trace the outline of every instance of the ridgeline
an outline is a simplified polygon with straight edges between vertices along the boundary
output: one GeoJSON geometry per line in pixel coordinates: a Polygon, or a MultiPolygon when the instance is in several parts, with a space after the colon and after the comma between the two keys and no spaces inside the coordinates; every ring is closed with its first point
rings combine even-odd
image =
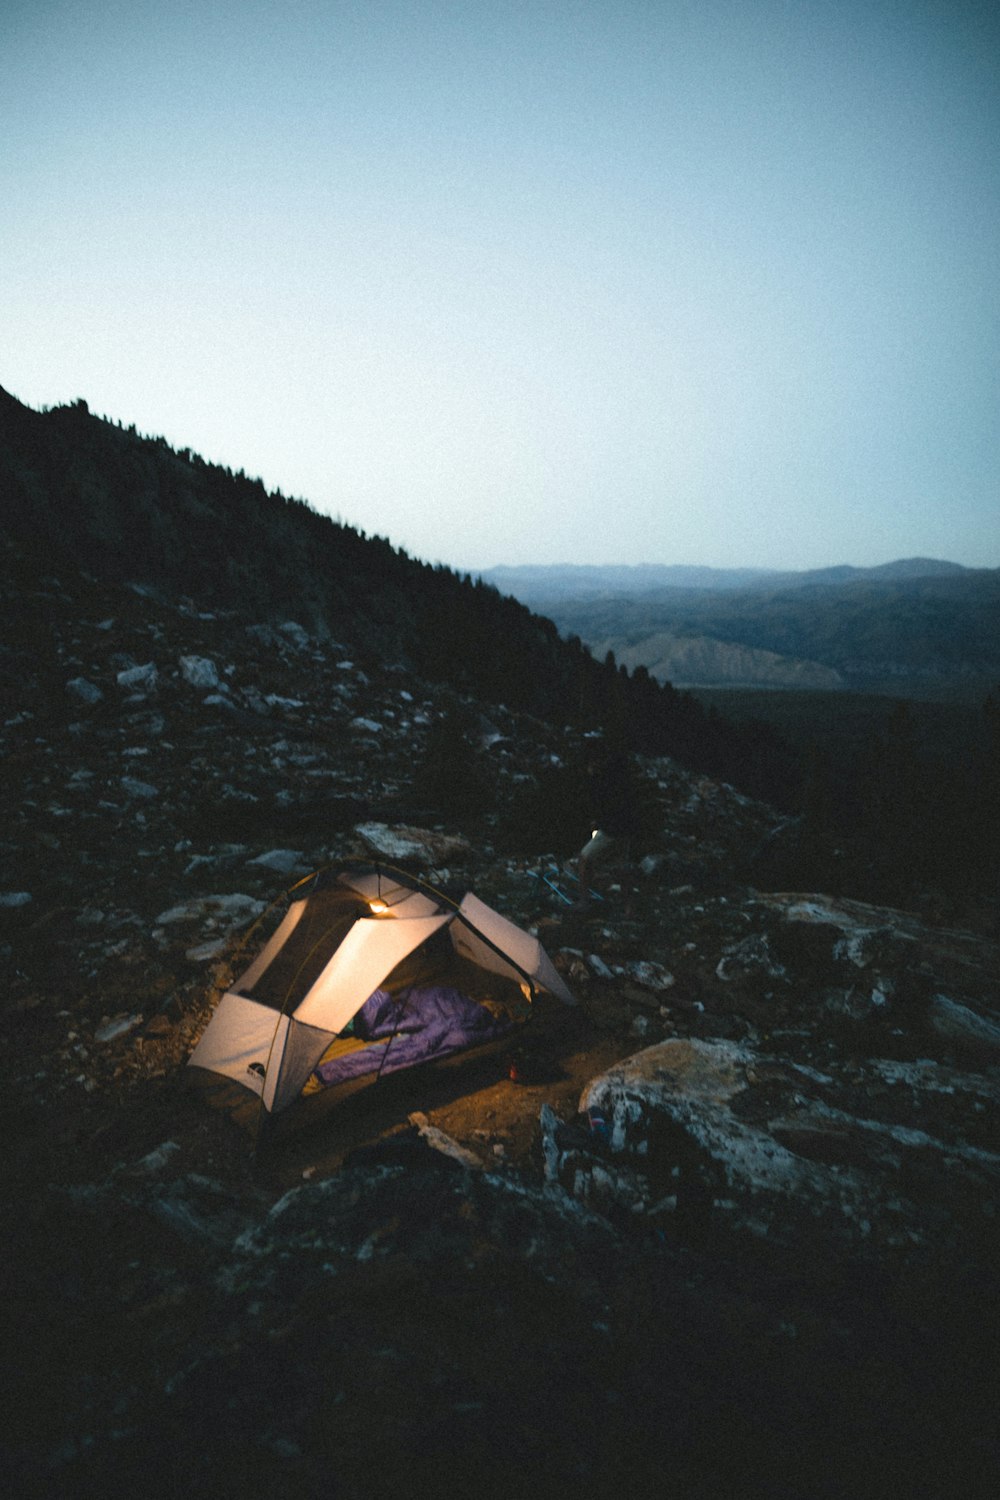
{"type": "Polygon", "coordinates": [[[606,728],[623,735],[637,752],[672,755],[681,763],[732,781],[746,791],[782,803],[789,770],[777,736],[756,726],[737,728],[639,667],[631,673],[610,655],[595,660],[577,639],[561,640],[556,625],[481,580],[417,560],[385,538],[320,514],[305,501],[266,490],[261,480],[206,461],[194,453],[91,414],[85,400],[35,412],[0,388],[0,486],[4,495],[3,568],[22,581],[67,569],[84,571],[105,583],[139,585],[163,596],[275,623],[292,616],[319,638],[343,643],[360,659],[402,665],[418,677],[556,724],[606,728]]]}

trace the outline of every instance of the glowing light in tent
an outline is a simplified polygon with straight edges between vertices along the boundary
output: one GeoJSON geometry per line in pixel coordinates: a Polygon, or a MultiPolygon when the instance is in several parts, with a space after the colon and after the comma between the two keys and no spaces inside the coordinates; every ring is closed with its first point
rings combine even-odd
{"type": "Polygon", "coordinates": [[[389,908],[386,902],[380,899],[376,899],[369,902],[370,909],[373,915],[380,916],[388,912],[389,908]]]}

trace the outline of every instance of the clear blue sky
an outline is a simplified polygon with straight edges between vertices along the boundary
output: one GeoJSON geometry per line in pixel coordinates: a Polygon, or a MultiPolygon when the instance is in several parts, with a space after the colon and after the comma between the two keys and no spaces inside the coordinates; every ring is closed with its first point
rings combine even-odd
{"type": "Polygon", "coordinates": [[[472,568],[515,562],[646,562],[803,567],[929,554],[979,566],[1000,566],[1000,31],[995,4],[916,0],[575,0],[343,0],[7,0],[0,12],[0,384],[34,407],[85,396],[92,409],[252,474],[432,560],[472,568]]]}

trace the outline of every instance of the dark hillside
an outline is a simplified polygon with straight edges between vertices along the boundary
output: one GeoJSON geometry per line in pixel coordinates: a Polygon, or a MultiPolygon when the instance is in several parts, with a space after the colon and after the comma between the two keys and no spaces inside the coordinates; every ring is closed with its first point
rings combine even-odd
{"type": "Polygon", "coordinates": [[[694,694],[704,705],[736,723],[762,721],[772,726],[789,744],[804,754],[817,743],[840,762],[866,754],[875,738],[883,734],[904,700],[924,755],[954,765],[971,750],[985,751],[989,731],[988,718],[981,705],[895,699],[883,694],[870,694],[723,689],[694,689],[694,694]]]}
{"type": "Polygon", "coordinates": [[[961,902],[973,891],[995,895],[1000,867],[1000,723],[997,695],[990,695],[982,705],[914,701],[878,694],[697,690],[702,703],[736,723],[768,725],[792,751],[802,769],[797,847],[790,863],[756,871],[759,878],[815,882],[863,896],[867,892],[905,904],[933,889],[961,902]]]}
{"type": "MultiPolygon", "coordinates": [[[[0,392],[0,493],[6,525],[0,548],[0,576],[4,576],[0,696],[13,702],[36,662],[38,633],[25,611],[33,598],[44,614],[51,602],[38,596],[39,580],[60,578],[59,598],[78,580],[198,612],[229,613],[251,627],[304,629],[335,653],[340,647],[370,675],[399,667],[411,678],[552,726],[555,744],[602,725],[643,755],[669,755],[686,768],[720,779],[791,814],[809,813],[805,846],[769,869],[769,878],[786,885],[794,877],[875,898],[906,899],[912,884],[943,886],[963,899],[969,887],[992,890],[995,840],[991,828],[994,788],[979,744],[942,764],[921,749],[919,728],[905,727],[906,774],[893,778],[894,797],[883,795],[881,731],[843,766],[831,755],[813,756],[759,717],[735,721],[656,677],[643,662],[610,648],[591,654],[576,635],[562,640],[554,623],[481,581],[417,561],[386,540],[333,520],[253,479],[92,415],[84,401],[38,413],[0,392]],[[933,829],[913,819],[912,805],[934,810],[933,829]],[[852,857],[832,857],[847,841],[852,857]]],[[[999,589],[995,574],[945,572],[942,576],[739,595],[688,594],[688,611],[710,610],[714,629],[736,635],[766,630],[778,649],[808,626],[832,651],[845,631],[867,629],[879,654],[897,649],[877,634],[888,627],[883,602],[890,593],[913,638],[940,640],[940,652],[979,649],[999,589]],[[956,635],[953,606],[958,590],[969,631],[966,644],[956,635]]],[[[512,837],[522,842],[562,825],[578,794],[556,771],[508,800],[512,837]]],[[[470,767],[460,713],[438,728],[437,770],[426,771],[424,794],[432,802],[446,783],[452,798],[470,767]]],[[[489,796],[473,775],[461,793],[471,808],[489,796]]]]}
{"type": "Polygon", "coordinates": [[[412,558],[387,540],[319,514],[303,501],[265,490],[262,482],[91,414],[85,400],[37,413],[0,390],[0,480],[5,526],[0,568],[29,580],[63,568],[82,569],[103,583],[140,585],[171,601],[186,599],[201,608],[234,610],[257,622],[299,621],[318,638],[344,642],[361,661],[401,665],[420,677],[555,723],[615,726],[641,751],[673,754],[682,762],[735,782],[759,796],[782,797],[772,769],[776,751],[763,755],[756,741],[640,670],[631,675],[612,659],[595,660],[577,641],[562,641],[553,623],[480,581],[412,558]]]}

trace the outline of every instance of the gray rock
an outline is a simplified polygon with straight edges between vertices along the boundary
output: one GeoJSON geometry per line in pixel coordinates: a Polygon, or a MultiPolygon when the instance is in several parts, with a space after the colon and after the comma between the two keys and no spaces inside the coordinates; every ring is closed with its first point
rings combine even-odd
{"type": "Polygon", "coordinates": [[[265,903],[243,894],[234,893],[198,897],[165,910],[156,919],[158,925],[169,925],[187,922],[200,922],[212,927],[233,928],[251,920],[265,911],[265,903]]]}
{"type": "Polygon", "coordinates": [[[747,977],[782,978],[786,977],[786,970],[772,954],[766,934],[753,934],[726,948],[716,968],[716,975],[720,980],[727,982],[747,977]]]}
{"type": "Polygon", "coordinates": [[[707,1206],[730,1195],[749,1214],[763,1214],[760,1199],[809,1202],[850,1213],[861,1199],[858,1184],[833,1168],[800,1158],[761,1126],[740,1118],[730,1105],[747,1088],[747,1069],[756,1059],[749,1049],[731,1042],[672,1039],[645,1049],[588,1083],[581,1097],[580,1111],[599,1110],[610,1123],[611,1152],[644,1159],[643,1165],[661,1180],[675,1176],[681,1193],[694,1191],[702,1195],[707,1206]]]}
{"type": "Polygon", "coordinates": [[[259,855],[247,862],[251,866],[259,866],[283,875],[288,875],[302,868],[303,855],[300,851],[285,849],[274,849],[259,855]]]}
{"type": "Polygon", "coordinates": [[[672,987],[675,983],[674,976],[661,965],[652,961],[638,960],[626,964],[626,972],[635,983],[643,987],[658,991],[663,991],[672,987]]]}
{"type": "Polygon", "coordinates": [[[14,909],[23,907],[31,903],[33,899],[31,892],[19,891],[2,891],[0,895],[0,908],[14,909]]]}
{"type": "Polygon", "coordinates": [[[66,687],[69,692],[82,701],[91,704],[101,701],[104,696],[103,692],[97,685],[82,677],[77,677],[67,682],[66,687]]]}
{"type": "Polygon", "coordinates": [[[409,1115],[409,1122],[417,1128],[422,1139],[433,1149],[455,1161],[467,1169],[479,1171],[483,1170],[484,1163],[474,1152],[463,1146],[437,1127],[433,1126],[422,1112],[414,1112],[409,1115]]]}
{"type": "Polygon", "coordinates": [[[207,689],[216,688],[219,684],[219,675],[216,666],[210,659],[195,655],[187,655],[180,658],[179,665],[183,679],[193,687],[207,689]]]}
{"type": "Polygon", "coordinates": [[[151,800],[159,797],[159,789],[151,784],[130,776],[123,776],[121,780],[121,786],[128,796],[142,800],[151,800]]]}
{"type": "Polygon", "coordinates": [[[602,958],[596,954],[588,954],[586,961],[591,973],[597,978],[605,981],[612,980],[614,976],[613,972],[602,958]]]}
{"type": "Polygon", "coordinates": [[[472,847],[464,838],[406,825],[388,825],[384,823],[370,822],[356,825],[354,831],[372,851],[391,859],[420,859],[429,865],[436,865],[468,855],[472,847]]]}
{"type": "Polygon", "coordinates": [[[279,628],[282,634],[298,649],[303,650],[308,648],[311,644],[309,635],[301,625],[294,621],[286,621],[279,628]]]}
{"type": "Polygon", "coordinates": [[[978,1014],[966,1006],[942,994],[935,994],[930,1001],[930,1020],[935,1031],[947,1038],[1000,1052],[1000,1023],[978,1014]]]}
{"type": "Polygon", "coordinates": [[[108,1043],[128,1034],[142,1024],[142,1015],[129,1015],[115,1017],[105,1021],[98,1027],[94,1034],[94,1041],[102,1044],[108,1043]]]}
{"type": "Polygon", "coordinates": [[[226,944],[225,939],[214,939],[185,950],[185,957],[190,961],[196,963],[208,962],[220,956],[225,950],[226,944]]]}
{"type": "Polygon", "coordinates": [[[151,1176],[161,1172],[180,1149],[180,1145],[172,1140],[167,1140],[138,1161],[129,1169],[131,1174],[143,1176],[151,1176]]]}
{"type": "Polygon", "coordinates": [[[116,679],[118,686],[126,690],[134,692],[150,692],[157,686],[158,674],[155,664],[151,662],[118,672],[116,679]]]}

